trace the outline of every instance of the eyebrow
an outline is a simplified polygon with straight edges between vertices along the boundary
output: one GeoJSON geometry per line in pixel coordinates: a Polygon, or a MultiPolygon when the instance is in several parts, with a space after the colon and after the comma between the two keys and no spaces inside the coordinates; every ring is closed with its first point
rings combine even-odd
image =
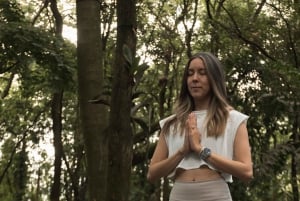
{"type": "Polygon", "coordinates": [[[192,68],[188,68],[188,71],[206,71],[208,69],[204,68],[194,69],[192,68]]]}

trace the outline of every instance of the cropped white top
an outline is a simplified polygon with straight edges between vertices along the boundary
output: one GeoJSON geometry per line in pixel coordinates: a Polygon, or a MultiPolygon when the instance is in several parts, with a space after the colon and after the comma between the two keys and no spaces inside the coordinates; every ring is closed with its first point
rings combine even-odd
{"type": "MultiPolygon", "coordinates": [[[[234,141],[237,129],[242,122],[246,122],[249,117],[246,115],[235,110],[230,111],[226,127],[224,134],[218,137],[209,137],[206,135],[206,131],[204,127],[204,123],[207,111],[205,109],[200,111],[193,111],[196,115],[197,119],[197,127],[201,134],[201,146],[207,147],[211,149],[211,151],[229,159],[233,159],[233,151],[234,141]]],[[[178,168],[187,169],[195,169],[201,167],[202,165],[206,165],[210,168],[214,170],[219,171],[215,168],[211,165],[200,159],[200,157],[195,153],[190,153],[185,156],[177,166],[168,176],[170,178],[174,177],[175,173],[178,168]]],[[[169,134],[165,135],[165,139],[168,147],[168,153],[169,157],[173,155],[183,146],[184,140],[184,135],[180,135],[180,133],[174,133],[174,127],[171,125],[169,134]]],[[[232,175],[220,171],[221,175],[225,180],[227,182],[232,182],[232,175]]],[[[175,117],[172,115],[160,121],[161,128],[168,119],[175,117]]]]}

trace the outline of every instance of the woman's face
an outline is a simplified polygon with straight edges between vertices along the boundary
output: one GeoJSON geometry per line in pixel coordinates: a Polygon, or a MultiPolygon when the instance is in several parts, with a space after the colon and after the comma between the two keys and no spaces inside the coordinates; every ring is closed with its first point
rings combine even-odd
{"type": "Polygon", "coordinates": [[[199,58],[196,58],[191,61],[188,69],[187,84],[190,95],[194,98],[194,100],[197,110],[197,105],[200,104],[205,107],[206,106],[207,107],[209,102],[210,96],[210,92],[211,88],[210,85],[206,71],[206,68],[203,61],[199,58]]]}

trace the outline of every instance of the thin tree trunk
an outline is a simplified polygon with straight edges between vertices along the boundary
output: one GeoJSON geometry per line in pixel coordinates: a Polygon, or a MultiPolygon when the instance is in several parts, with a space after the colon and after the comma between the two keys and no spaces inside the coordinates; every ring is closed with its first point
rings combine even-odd
{"type": "Polygon", "coordinates": [[[13,178],[14,178],[14,181],[13,182],[15,186],[16,191],[14,194],[13,199],[16,200],[24,200],[26,188],[27,176],[28,172],[27,169],[28,169],[26,164],[27,158],[27,154],[26,149],[27,145],[26,144],[26,140],[24,140],[21,145],[21,151],[17,153],[16,154],[16,159],[15,157],[16,165],[15,163],[16,166],[13,178]]]}
{"type": "MultiPolygon", "coordinates": [[[[291,158],[292,156],[291,165],[291,183],[293,195],[293,201],[299,201],[299,191],[297,175],[298,175],[297,167],[299,166],[299,161],[296,160],[297,157],[295,152],[293,152],[291,158]]],[[[297,143],[298,144],[300,140],[299,132],[299,126],[298,122],[300,122],[299,119],[300,117],[298,113],[297,115],[298,108],[296,105],[294,108],[295,113],[295,117],[293,125],[293,131],[292,140],[294,144],[295,148],[296,151],[297,147],[297,143]]]]}
{"type": "MultiPolygon", "coordinates": [[[[298,167],[300,167],[299,164],[300,162],[296,160],[297,157],[295,151],[292,155],[291,168],[291,181],[293,196],[294,201],[298,201],[300,198],[299,191],[299,187],[298,180],[297,176],[299,172],[297,168],[298,167]]],[[[296,145],[300,143],[300,133],[299,135],[300,125],[299,126],[300,119],[299,106],[296,104],[294,108],[295,117],[293,125],[293,134],[292,139],[295,145],[295,150],[296,150],[298,146],[296,145]]],[[[294,23],[296,23],[295,27],[299,27],[300,25],[300,19],[299,21],[300,13],[300,0],[294,0],[294,11],[295,19],[299,19],[294,23]]],[[[300,68],[300,56],[296,54],[294,54],[295,68],[299,70],[300,68]]],[[[294,30],[294,36],[293,34],[294,41],[299,41],[300,36],[300,32],[298,28],[294,30]]],[[[294,42],[290,43],[294,45],[294,42]]],[[[292,46],[292,49],[296,47],[292,46]]],[[[296,100],[297,103],[300,100],[296,100]]],[[[294,49],[293,52],[297,51],[294,49]]]]}
{"type": "Polygon", "coordinates": [[[135,0],[117,0],[117,25],[118,29],[117,34],[117,40],[115,60],[113,71],[113,81],[111,103],[110,123],[109,142],[109,157],[110,161],[108,171],[109,169],[108,180],[108,201],[123,201],[128,200],[129,193],[132,157],[132,147],[133,139],[130,121],[131,99],[131,95],[133,83],[132,71],[133,67],[133,59],[135,58],[136,44],[136,4],[135,0]]]}
{"type": "MultiPolygon", "coordinates": [[[[61,181],[60,183],[61,177],[61,173],[62,169],[61,168],[63,151],[62,138],[62,107],[63,93],[63,89],[59,88],[56,92],[54,92],[52,99],[51,112],[53,124],[52,129],[53,127],[53,133],[54,137],[53,139],[55,155],[54,162],[54,177],[53,182],[51,187],[50,198],[51,201],[59,201],[60,195],[61,181]]],[[[50,7],[54,17],[55,21],[55,32],[56,36],[60,39],[62,38],[62,34],[63,20],[61,15],[58,9],[56,0],[50,0],[50,7]]]]}
{"type": "Polygon", "coordinates": [[[62,92],[53,94],[52,103],[52,112],[51,110],[52,115],[53,125],[53,129],[54,139],[53,139],[55,155],[54,162],[54,177],[51,189],[50,198],[51,201],[59,201],[60,193],[60,189],[61,185],[60,181],[61,177],[62,149],[62,138],[61,134],[62,130],[62,121],[61,123],[62,115],[62,102],[63,92],[61,91],[62,92]]]}

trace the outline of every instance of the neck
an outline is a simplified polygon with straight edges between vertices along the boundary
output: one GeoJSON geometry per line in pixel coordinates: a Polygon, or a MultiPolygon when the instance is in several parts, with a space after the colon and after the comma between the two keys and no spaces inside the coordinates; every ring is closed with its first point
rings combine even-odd
{"type": "Polygon", "coordinates": [[[208,100],[206,101],[195,101],[195,110],[207,110],[209,106],[209,101],[208,100]]]}

